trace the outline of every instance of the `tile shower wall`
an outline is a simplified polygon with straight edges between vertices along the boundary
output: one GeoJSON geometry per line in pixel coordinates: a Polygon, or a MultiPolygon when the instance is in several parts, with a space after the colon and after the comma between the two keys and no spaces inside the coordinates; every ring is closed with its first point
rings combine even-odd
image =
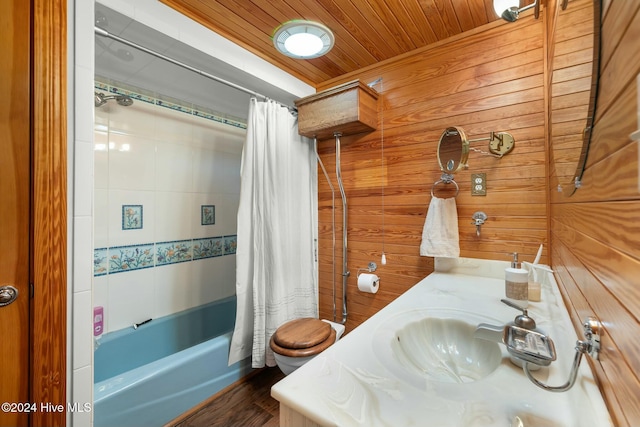
{"type": "MultiPolygon", "coordinates": [[[[236,213],[239,201],[241,151],[246,132],[243,123],[224,120],[175,103],[130,93],[135,103],[126,108],[112,101],[95,110],[94,143],[95,172],[94,187],[94,305],[105,307],[105,332],[118,330],[146,320],[164,316],[235,294],[236,213]]],[[[120,89],[98,83],[96,90],[125,92],[120,89]]]]}

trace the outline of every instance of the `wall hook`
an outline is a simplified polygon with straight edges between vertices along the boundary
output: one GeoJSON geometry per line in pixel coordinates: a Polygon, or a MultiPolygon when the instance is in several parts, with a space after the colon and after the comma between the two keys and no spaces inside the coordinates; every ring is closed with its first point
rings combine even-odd
{"type": "Polygon", "coordinates": [[[471,223],[476,226],[476,233],[479,238],[481,231],[481,226],[484,224],[488,217],[487,216],[484,212],[480,211],[474,213],[472,217],[475,221],[471,223]]]}

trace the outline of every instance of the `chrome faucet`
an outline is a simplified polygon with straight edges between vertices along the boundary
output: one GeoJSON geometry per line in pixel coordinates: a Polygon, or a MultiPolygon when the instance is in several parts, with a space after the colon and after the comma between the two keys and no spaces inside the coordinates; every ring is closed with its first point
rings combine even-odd
{"type": "Polygon", "coordinates": [[[522,314],[517,316],[513,322],[503,326],[496,326],[483,323],[478,324],[473,337],[501,343],[505,345],[510,355],[522,362],[522,367],[525,374],[535,385],[545,390],[555,392],[561,392],[569,390],[575,383],[582,356],[585,352],[597,360],[600,347],[600,337],[601,325],[595,318],[589,317],[583,324],[586,341],[577,340],[575,348],[576,352],[568,380],[565,384],[558,386],[550,386],[541,382],[534,377],[530,371],[541,366],[549,366],[556,358],[555,346],[551,338],[536,329],[535,320],[528,316],[527,310],[508,300],[503,299],[502,302],[512,307],[522,310],[522,314]]]}
{"type": "Polygon", "coordinates": [[[528,315],[528,310],[507,299],[502,299],[501,302],[523,312],[515,317],[514,321],[502,326],[496,326],[482,323],[477,326],[474,336],[477,338],[503,343],[512,357],[512,362],[518,366],[523,367],[526,361],[537,366],[547,366],[556,359],[555,346],[552,340],[536,328],[536,323],[534,319],[528,315]]]}

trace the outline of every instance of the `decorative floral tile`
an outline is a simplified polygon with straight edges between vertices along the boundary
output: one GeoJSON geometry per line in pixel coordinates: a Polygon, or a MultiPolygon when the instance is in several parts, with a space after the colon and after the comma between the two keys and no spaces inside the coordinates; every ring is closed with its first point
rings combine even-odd
{"type": "Polygon", "coordinates": [[[154,244],[147,244],[115,247],[109,248],[109,274],[139,269],[154,267],[154,244]]]}
{"type": "Polygon", "coordinates": [[[156,244],[156,266],[191,261],[192,257],[192,240],[181,240],[183,241],[164,242],[156,244]]]}
{"type": "Polygon", "coordinates": [[[223,123],[229,125],[239,128],[243,129],[247,129],[247,125],[241,122],[234,120],[226,118],[224,118],[223,121],[223,123]]]}
{"type": "Polygon", "coordinates": [[[215,206],[213,205],[202,205],[201,208],[201,225],[211,225],[215,224],[215,206]]]}
{"type": "Polygon", "coordinates": [[[99,248],[94,250],[94,276],[99,276],[106,275],[108,271],[108,252],[107,248],[99,248]]]}
{"type": "Polygon", "coordinates": [[[193,260],[221,256],[223,255],[223,237],[214,237],[211,238],[194,239],[193,244],[193,260]]]}
{"type": "Polygon", "coordinates": [[[225,255],[234,254],[236,253],[237,243],[237,238],[236,234],[231,236],[225,236],[224,239],[224,253],[225,255]]]}
{"type": "Polygon", "coordinates": [[[143,205],[122,205],[122,230],[143,229],[143,205]]]}

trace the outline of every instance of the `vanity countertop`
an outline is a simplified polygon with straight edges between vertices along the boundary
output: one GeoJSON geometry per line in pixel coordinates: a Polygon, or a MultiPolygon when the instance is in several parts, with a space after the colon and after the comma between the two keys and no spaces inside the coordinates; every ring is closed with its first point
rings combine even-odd
{"type": "MultiPolygon", "coordinates": [[[[510,265],[506,262],[459,258],[461,259],[436,259],[436,271],[428,276],[322,353],[272,387],[271,394],[284,406],[315,424],[323,426],[380,426],[523,427],[534,426],[557,427],[604,427],[613,425],[587,362],[588,356],[584,356],[575,385],[568,392],[554,393],[540,389],[528,380],[521,369],[511,364],[505,345],[499,345],[503,357],[498,367],[486,377],[470,383],[458,383],[415,380],[392,361],[379,344],[387,329],[401,316],[456,318],[460,315],[470,321],[476,320],[501,326],[513,320],[519,312],[499,301],[504,295],[504,269],[510,265]]],[[[542,285],[542,302],[529,302],[529,314],[555,343],[557,358],[550,366],[533,373],[539,380],[555,387],[567,381],[575,352],[576,334],[552,274],[547,273],[542,285]]]]}

